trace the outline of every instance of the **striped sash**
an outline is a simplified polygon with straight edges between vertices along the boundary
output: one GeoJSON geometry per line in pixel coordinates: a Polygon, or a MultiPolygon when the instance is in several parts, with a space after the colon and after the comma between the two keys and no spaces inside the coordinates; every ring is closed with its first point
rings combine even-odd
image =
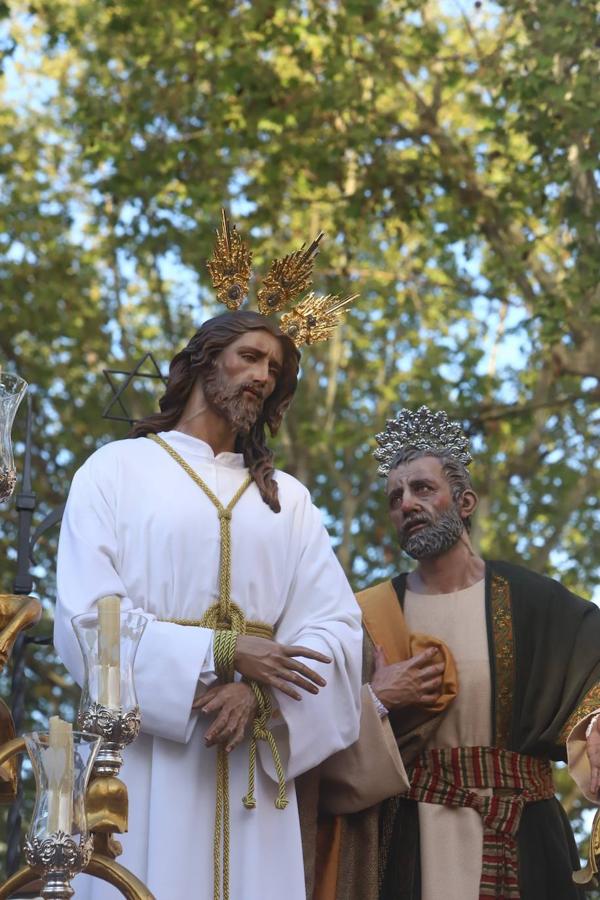
{"type": "Polygon", "coordinates": [[[552,798],[555,794],[550,761],[497,748],[482,747],[436,748],[423,752],[408,772],[411,788],[405,797],[421,802],[434,803],[452,807],[467,807],[476,809],[481,816],[484,830],[482,867],[479,900],[520,900],[516,837],[523,808],[528,803],[552,798]],[[475,792],[476,787],[493,789],[491,796],[481,796],[475,792]]]}

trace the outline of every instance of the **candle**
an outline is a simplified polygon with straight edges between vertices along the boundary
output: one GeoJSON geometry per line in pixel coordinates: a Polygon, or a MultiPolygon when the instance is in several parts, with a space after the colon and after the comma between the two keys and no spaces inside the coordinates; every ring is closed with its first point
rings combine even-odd
{"type": "Polygon", "coordinates": [[[54,833],[61,831],[70,834],[72,825],[74,776],[73,763],[73,742],[72,725],[62,720],[58,716],[50,717],[49,728],[49,743],[43,757],[44,766],[48,780],[48,833],[54,833]]]}
{"type": "Polygon", "coordinates": [[[100,673],[99,696],[99,703],[107,707],[116,708],[120,707],[120,608],[121,598],[117,596],[102,597],[98,602],[98,638],[100,673]]]}

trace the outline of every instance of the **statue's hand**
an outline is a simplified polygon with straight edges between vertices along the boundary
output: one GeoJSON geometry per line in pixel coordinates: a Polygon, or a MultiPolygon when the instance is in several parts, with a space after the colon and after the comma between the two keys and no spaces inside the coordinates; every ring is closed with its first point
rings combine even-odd
{"type": "Polygon", "coordinates": [[[316,695],[320,688],[326,685],[325,679],[318,673],[300,661],[298,657],[314,660],[327,664],[331,663],[331,659],[320,652],[301,646],[282,644],[270,639],[249,635],[238,635],[234,663],[235,669],[247,679],[257,682],[269,688],[275,688],[296,700],[300,700],[301,696],[297,688],[316,695]]]}
{"type": "Polygon", "coordinates": [[[378,699],[390,710],[394,710],[412,706],[425,706],[433,704],[441,695],[444,667],[444,663],[434,663],[433,661],[438,651],[435,647],[427,649],[404,661],[387,665],[381,647],[375,647],[375,669],[370,684],[378,699]]]}
{"type": "Polygon", "coordinates": [[[256,715],[258,702],[252,688],[244,682],[231,683],[215,685],[194,701],[193,708],[199,708],[203,714],[215,714],[215,718],[207,730],[205,737],[205,742],[208,747],[218,744],[224,744],[228,753],[243,740],[248,726],[256,715]]]}
{"type": "Polygon", "coordinates": [[[587,738],[587,753],[590,763],[591,770],[590,787],[591,794],[598,797],[600,790],[600,717],[598,717],[595,722],[587,738]]]}

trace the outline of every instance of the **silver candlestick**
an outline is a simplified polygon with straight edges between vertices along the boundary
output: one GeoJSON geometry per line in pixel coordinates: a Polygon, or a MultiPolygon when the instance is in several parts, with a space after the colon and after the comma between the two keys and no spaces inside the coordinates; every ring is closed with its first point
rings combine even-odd
{"type": "Polygon", "coordinates": [[[91,835],[79,835],[78,839],[62,831],[58,831],[43,838],[27,837],[24,847],[25,856],[28,863],[34,869],[43,873],[44,884],[41,893],[43,900],[67,900],[75,894],[70,884],[71,880],[89,864],[93,850],[93,840],[91,835]]]}
{"type": "Polygon", "coordinates": [[[88,865],[94,845],[87,824],[85,801],[89,779],[101,739],[92,735],[72,731],[72,741],[68,748],[53,746],[49,734],[34,732],[23,736],[36,780],[36,800],[32,819],[25,843],[25,854],[28,864],[41,876],[43,884],[41,895],[44,900],[68,900],[74,892],[70,885],[71,879],[88,865]],[[64,772],[71,773],[64,782],[64,772]]]}
{"type": "Polygon", "coordinates": [[[13,422],[19,405],[27,389],[27,383],[18,376],[2,372],[0,366],[0,502],[9,499],[13,492],[16,482],[16,472],[12,450],[11,431],[13,422]]]}
{"type": "Polygon", "coordinates": [[[140,711],[138,705],[126,711],[122,708],[114,709],[93,702],[78,712],[78,727],[82,730],[96,735],[102,738],[102,743],[97,755],[93,774],[101,776],[117,776],[123,763],[122,750],[136,739],[140,731],[141,721],[140,711]]]}
{"type": "Polygon", "coordinates": [[[122,765],[122,750],[137,738],[140,730],[141,718],[134,685],[133,668],[136,652],[147,621],[146,617],[136,613],[126,612],[120,613],[119,660],[114,672],[106,671],[107,667],[103,662],[100,644],[98,616],[95,612],[74,617],[73,626],[84,657],[85,675],[78,715],[78,725],[82,730],[102,738],[102,743],[95,763],[94,774],[100,776],[117,776],[122,765]]]}

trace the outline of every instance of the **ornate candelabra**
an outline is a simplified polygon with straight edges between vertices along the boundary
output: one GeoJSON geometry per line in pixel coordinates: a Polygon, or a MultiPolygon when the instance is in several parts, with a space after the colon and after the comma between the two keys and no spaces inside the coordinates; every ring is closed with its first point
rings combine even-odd
{"type": "MultiPolygon", "coordinates": [[[[120,611],[117,603],[110,622],[111,610],[101,609],[99,613],[87,613],[73,618],[73,626],[84,657],[85,675],[78,716],[79,727],[102,738],[102,744],[94,765],[94,776],[90,784],[87,801],[88,817],[96,851],[113,859],[121,853],[121,845],[112,835],[127,832],[128,799],[126,787],[118,777],[122,764],[122,750],[135,740],[140,730],[141,718],[134,685],[133,666],[137,649],[147,621],[142,615],[120,611]]],[[[114,598],[103,598],[108,604],[114,598]]]]}
{"type": "Polygon", "coordinates": [[[58,743],[54,743],[52,734],[31,733],[24,737],[36,780],[36,801],[32,819],[25,843],[25,856],[32,869],[42,877],[41,897],[45,900],[67,900],[75,893],[69,884],[73,877],[86,868],[91,858],[93,845],[86,818],[85,801],[88,782],[101,739],[97,736],[72,731],[68,725],[59,721],[58,724],[64,726],[63,734],[58,734],[58,743]]]}
{"type": "MultiPolygon", "coordinates": [[[[94,681],[93,650],[83,650],[89,672],[79,713],[92,732],[71,732],[71,750],[62,754],[62,762],[69,758],[70,788],[59,791],[60,799],[57,807],[56,761],[46,764],[49,736],[38,733],[17,738],[15,724],[22,710],[24,679],[25,630],[40,620],[42,605],[28,593],[33,589],[28,560],[38,536],[60,520],[62,508],[53,509],[31,537],[32,515],[36,504],[31,485],[31,409],[29,405],[23,484],[16,503],[19,518],[18,571],[13,594],[0,594],[0,672],[10,657],[13,662],[13,715],[5,703],[0,699],[0,803],[12,803],[20,790],[18,757],[27,749],[36,778],[36,805],[25,845],[26,865],[17,870],[19,845],[11,839],[10,877],[0,886],[0,900],[7,900],[22,888],[39,890],[39,875],[43,879],[42,897],[58,900],[72,896],[71,878],[79,871],[112,884],[128,900],[155,900],[144,884],[114,859],[122,850],[111,834],[127,832],[128,802],[126,786],[116,777],[122,763],[121,752],[139,733],[140,719],[133,683],[133,659],[146,620],[135,616],[125,621],[120,646],[119,676],[111,681],[118,686],[119,704],[103,703],[94,681]]],[[[17,481],[12,451],[11,432],[14,417],[28,385],[20,377],[3,373],[0,367],[0,501],[10,498],[17,481]]],[[[11,834],[19,836],[20,804],[15,802],[11,834]]],[[[47,638],[35,638],[35,643],[49,643],[47,638]]]]}
{"type": "Polygon", "coordinates": [[[2,373],[0,368],[0,502],[10,498],[16,484],[16,470],[12,450],[11,431],[13,422],[19,405],[24,396],[27,389],[27,383],[17,375],[2,373]]]}
{"type": "MultiPolygon", "coordinates": [[[[102,607],[99,613],[87,613],[74,617],[73,626],[84,657],[85,674],[78,715],[78,724],[83,730],[100,736],[103,740],[94,770],[96,776],[117,776],[122,765],[122,750],[136,739],[139,733],[141,721],[139,707],[134,687],[133,666],[139,643],[147,622],[143,615],[128,612],[120,613],[118,601],[114,608],[113,621],[104,617],[102,607]]],[[[105,603],[114,598],[104,598],[105,603]]]]}
{"type": "Polygon", "coordinates": [[[123,848],[113,835],[128,831],[128,796],[125,784],[117,777],[122,764],[122,750],[138,736],[141,720],[134,684],[133,666],[137,649],[147,621],[143,615],[118,612],[119,598],[104,598],[98,602],[99,611],[74,617],[73,626],[83,653],[85,674],[78,717],[81,732],[73,732],[82,748],[86,743],[95,749],[84,759],[83,751],[79,753],[77,770],[74,756],[73,769],[81,774],[74,778],[69,809],[74,812],[63,813],[63,822],[55,816],[50,825],[52,764],[44,764],[47,735],[33,735],[11,741],[0,752],[0,778],[6,767],[6,761],[27,746],[36,776],[37,794],[36,807],[25,847],[27,865],[0,886],[0,900],[5,900],[17,889],[30,883],[37,873],[43,876],[43,900],[69,898],[73,893],[69,881],[80,871],[108,882],[119,889],[128,900],[155,900],[143,883],[116,861],[123,848]],[[111,601],[115,601],[112,617],[104,614],[111,601]]]}
{"type": "MultiPolygon", "coordinates": [[[[16,641],[22,631],[37,623],[41,617],[42,609],[41,604],[35,599],[27,596],[9,595],[0,595],[0,671],[3,670],[9,659],[16,641]]],[[[9,757],[0,768],[0,803],[7,804],[14,802],[17,794],[18,779],[17,762],[17,754],[9,757]]],[[[0,699],[0,748],[15,746],[16,730],[12,714],[4,700],[0,699]]],[[[20,749],[17,753],[23,749],[21,742],[17,743],[20,749]]]]}

